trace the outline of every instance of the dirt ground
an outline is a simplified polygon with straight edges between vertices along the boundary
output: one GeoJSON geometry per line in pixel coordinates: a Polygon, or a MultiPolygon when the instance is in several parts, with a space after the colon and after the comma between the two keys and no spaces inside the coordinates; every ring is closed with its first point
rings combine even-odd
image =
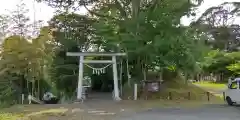
{"type": "Polygon", "coordinates": [[[49,105],[20,105],[14,106],[10,108],[5,109],[4,112],[8,113],[21,114],[22,113],[26,120],[26,116],[32,120],[82,120],[80,119],[89,120],[101,119],[104,120],[112,119],[122,114],[127,114],[125,113],[131,114],[131,113],[141,109],[141,104],[140,102],[130,101],[123,101],[119,102],[109,101],[101,101],[97,100],[99,101],[94,101],[82,103],[63,104],[49,105]],[[135,104],[138,103],[140,104],[135,104]]]}
{"type": "MultiPolygon", "coordinates": [[[[16,116],[15,118],[7,119],[8,120],[17,120],[15,119],[22,117],[22,120],[113,120],[123,118],[134,115],[142,111],[145,111],[150,109],[165,108],[194,108],[204,106],[211,104],[222,104],[225,102],[217,96],[210,95],[210,101],[208,101],[207,96],[205,91],[199,88],[192,86],[194,87],[178,88],[171,89],[172,95],[173,100],[166,100],[160,99],[150,100],[136,100],[138,101],[130,100],[123,100],[119,102],[115,102],[111,99],[95,99],[88,100],[83,103],[60,104],[50,105],[17,105],[0,111],[4,114],[0,114],[0,120],[2,115],[7,116],[16,116]],[[186,99],[182,96],[187,95],[187,94],[190,89],[191,91],[191,99],[186,99]]],[[[104,96],[104,98],[109,98],[109,96],[104,96]]],[[[165,95],[168,96],[168,94],[165,95]]],[[[111,94],[110,97],[111,98],[111,94]]]]}
{"type": "Polygon", "coordinates": [[[23,116],[23,120],[113,120],[121,117],[134,115],[138,112],[143,111],[150,109],[156,108],[183,107],[197,107],[208,104],[217,104],[214,102],[215,103],[200,101],[166,101],[156,100],[150,101],[152,100],[126,101],[116,102],[108,100],[95,100],[97,101],[92,101],[81,103],[64,104],[48,105],[19,105],[8,108],[3,111],[6,113],[11,113],[23,116]]]}

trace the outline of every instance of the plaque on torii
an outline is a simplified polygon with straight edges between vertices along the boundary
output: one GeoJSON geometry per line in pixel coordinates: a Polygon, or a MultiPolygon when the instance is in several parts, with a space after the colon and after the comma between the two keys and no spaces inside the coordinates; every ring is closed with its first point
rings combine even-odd
{"type": "Polygon", "coordinates": [[[77,98],[78,100],[82,100],[83,96],[82,97],[83,88],[82,90],[83,85],[82,84],[83,78],[83,74],[84,68],[83,70],[84,63],[98,64],[105,63],[112,64],[113,71],[114,89],[114,97],[113,95],[114,100],[118,101],[122,99],[120,98],[119,93],[118,77],[117,68],[117,62],[116,57],[119,56],[126,56],[126,53],[112,53],[96,52],[98,53],[90,52],[67,52],[67,56],[75,56],[79,57],[79,74],[78,79],[77,94],[77,98]],[[84,57],[88,57],[89,56],[111,56],[112,58],[112,60],[85,60],[84,57]]]}

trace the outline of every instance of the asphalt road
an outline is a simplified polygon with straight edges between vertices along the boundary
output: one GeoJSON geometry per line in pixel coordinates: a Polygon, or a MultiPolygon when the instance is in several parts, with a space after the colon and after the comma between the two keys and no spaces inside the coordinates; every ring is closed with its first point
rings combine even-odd
{"type": "Polygon", "coordinates": [[[198,108],[169,108],[153,109],[140,112],[132,115],[119,118],[118,120],[239,120],[240,118],[240,107],[230,107],[226,105],[207,105],[209,106],[205,106],[198,108]]]}

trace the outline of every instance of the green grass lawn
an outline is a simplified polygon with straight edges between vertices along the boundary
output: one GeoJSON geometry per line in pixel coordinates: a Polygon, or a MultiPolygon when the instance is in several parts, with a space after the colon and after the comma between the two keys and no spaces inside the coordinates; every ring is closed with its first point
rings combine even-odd
{"type": "Polygon", "coordinates": [[[205,89],[205,90],[210,92],[211,93],[215,96],[217,96],[223,99],[223,93],[227,87],[227,84],[221,83],[207,82],[200,82],[198,83],[192,83],[197,86],[198,86],[203,89],[205,89]]]}
{"type": "Polygon", "coordinates": [[[202,87],[214,89],[222,89],[226,88],[227,84],[221,83],[205,82],[198,82],[200,83],[195,82],[197,83],[192,83],[194,84],[202,87]]]}

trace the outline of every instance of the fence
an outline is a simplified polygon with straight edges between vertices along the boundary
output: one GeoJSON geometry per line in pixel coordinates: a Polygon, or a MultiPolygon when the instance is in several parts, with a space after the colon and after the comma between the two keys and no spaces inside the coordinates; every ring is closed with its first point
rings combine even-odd
{"type": "Polygon", "coordinates": [[[146,100],[153,99],[157,99],[174,100],[198,100],[207,101],[224,100],[225,102],[225,92],[220,93],[216,94],[215,94],[208,92],[197,93],[191,92],[180,92],[182,93],[174,92],[166,92],[164,93],[155,93],[146,95],[142,95],[138,98],[140,99],[144,99],[146,100]]]}

